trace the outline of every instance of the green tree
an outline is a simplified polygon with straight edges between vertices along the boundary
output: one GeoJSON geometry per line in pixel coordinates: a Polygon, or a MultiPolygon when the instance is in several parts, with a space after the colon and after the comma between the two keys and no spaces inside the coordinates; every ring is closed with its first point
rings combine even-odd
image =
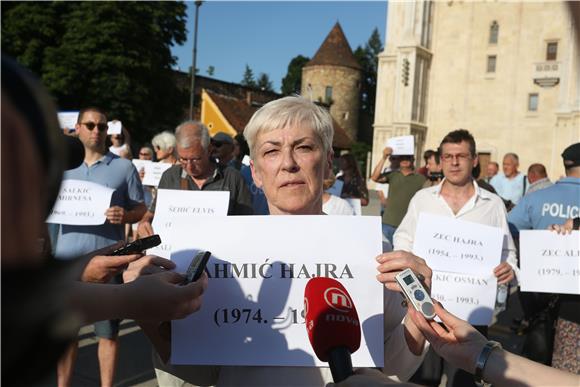
{"type": "Polygon", "coordinates": [[[357,47],[354,54],[363,69],[363,74],[361,88],[361,111],[368,114],[372,117],[374,113],[377,81],[378,55],[383,49],[383,45],[377,27],[372,32],[364,48],[360,46],[357,47]]]}
{"type": "Polygon", "coordinates": [[[160,130],[173,128],[183,117],[187,101],[187,94],[178,90],[171,67],[175,64],[175,58],[171,54],[171,45],[184,43],[186,38],[186,5],[181,2],[19,2],[7,5],[2,4],[2,34],[1,39],[3,50],[39,76],[55,97],[62,110],[76,110],[89,105],[101,105],[109,114],[109,118],[119,118],[131,132],[135,141],[142,142],[150,140],[151,136],[160,130]]]}
{"type": "Polygon", "coordinates": [[[256,83],[256,87],[261,90],[264,91],[268,91],[272,92],[273,90],[272,82],[270,81],[269,76],[265,73],[261,73],[258,78],[256,83]]]}
{"type": "Polygon", "coordinates": [[[241,85],[254,88],[257,86],[256,83],[252,69],[250,68],[248,64],[246,64],[245,69],[241,83],[241,85]]]}
{"type": "Polygon", "coordinates": [[[288,66],[287,74],[282,80],[281,92],[285,95],[296,94],[300,93],[301,89],[302,75],[302,69],[306,63],[311,59],[302,55],[298,55],[291,60],[288,66]]]}

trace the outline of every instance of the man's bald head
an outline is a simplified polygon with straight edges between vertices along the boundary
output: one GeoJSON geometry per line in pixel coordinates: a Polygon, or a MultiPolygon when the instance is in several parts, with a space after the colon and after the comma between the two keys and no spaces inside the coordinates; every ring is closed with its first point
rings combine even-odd
{"type": "Polygon", "coordinates": [[[547,173],[546,169],[544,165],[537,163],[533,163],[535,164],[530,165],[528,169],[528,179],[530,183],[534,183],[536,181],[543,179],[547,177],[547,173]]]}
{"type": "Polygon", "coordinates": [[[189,148],[193,143],[197,141],[201,142],[201,144],[204,150],[208,149],[210,143],[210,139],[209,132],[206,126],[202,123],[198,121],[186,121],[181,124],[177,127],[175,131],[176,143],[177,146],[183,148],[189,148]]]}

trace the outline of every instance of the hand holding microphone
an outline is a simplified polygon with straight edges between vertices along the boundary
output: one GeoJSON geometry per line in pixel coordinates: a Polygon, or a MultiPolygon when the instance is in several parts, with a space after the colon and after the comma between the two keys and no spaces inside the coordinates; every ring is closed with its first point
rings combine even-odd
{"type": "Polygon", "coordinates": [[[333,279],[321,277],[311,278],[306,286],[304,299],[306,327],[312,347],[320,360],[329,363],[334,382],[338,383],[353,374],[351,355],[360,347],[361,335],[360,323],[356,309],[350,296],[341,283],[333,279]]]}

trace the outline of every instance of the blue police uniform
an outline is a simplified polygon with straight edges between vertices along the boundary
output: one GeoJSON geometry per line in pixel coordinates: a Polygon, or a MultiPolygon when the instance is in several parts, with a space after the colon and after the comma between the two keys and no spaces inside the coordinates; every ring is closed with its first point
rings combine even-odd
{"type": "Polygon", "coordinates": [[[530,229],[541,230],[546,230],[552,224],[563,224],[567,219],[580,216],[580,178],[570,177],[566,177],[561,179],[551,186],[524,196],[515,208],[510,211],[508,215],[508,221],[512,224],[519,230],[526,230],[530,229]]]}

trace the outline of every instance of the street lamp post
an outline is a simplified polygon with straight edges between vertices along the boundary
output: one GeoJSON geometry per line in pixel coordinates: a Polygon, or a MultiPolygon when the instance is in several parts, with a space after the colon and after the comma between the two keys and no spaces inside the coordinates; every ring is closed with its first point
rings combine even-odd
{"type": "Polygon", "coordinates": [[[198,18],[199,8],[202,4],[202,0],[198,0],[194,2],[196,7],[195,12],[194,37],[193,52],[192,66],[191,73],[190,98],[190,103],[189,116],[190,120],[193,120],[194,103],[195,93],[196,62],[197,50],[197,40],[198,18]]]}

